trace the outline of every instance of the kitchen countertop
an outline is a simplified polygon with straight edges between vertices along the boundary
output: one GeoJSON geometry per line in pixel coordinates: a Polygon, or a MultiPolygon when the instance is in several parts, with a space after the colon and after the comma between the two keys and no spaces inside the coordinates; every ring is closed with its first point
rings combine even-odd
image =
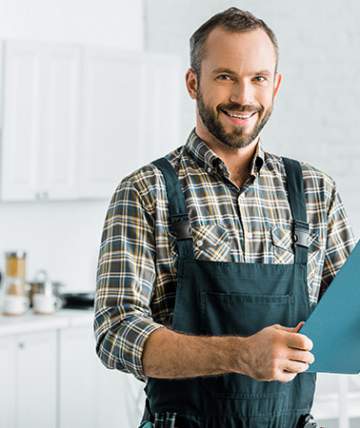
{"type": "Polygon", "coordinates": [[[78,326],[88,326],[92,328],[94,313],[92,309],[86,310],[62,309],[55,313],[50,315],[45,315],[35,314],[30,310],[23,315],[13,316],[0,315],[0,337],[8,335],[28,333],[42,331],[46,330],[61,329],[78,326]]]}

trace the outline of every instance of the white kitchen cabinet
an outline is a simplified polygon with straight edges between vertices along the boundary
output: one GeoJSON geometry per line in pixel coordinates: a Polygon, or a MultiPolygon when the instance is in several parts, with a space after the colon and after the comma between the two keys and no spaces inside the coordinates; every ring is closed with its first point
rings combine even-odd
{"type": "Polygon", "coordinates": [[[138,150],[144,126],[144,108],[143,95],[145,78],[144,67],[141,54],[125,54],[114,49],[92,48],[87,48],[84,52],[83,62],[82,97],[81,137],[80,142],[80,196],[85,197],[98,197],[109,196],[120,179],[140,164],[138,150]]]}
{"type": "Polygon", "coordinates": [[[140,155],[139,158],[141,164],[148,163],[166,154],[184,142],[179,139],[180,131],[180,101],[181,93],[185,88],[185,83],[184,78],[180,72],[180,64],[177,58],[168,55],[152,54],[148,54],[145,64],[146,86],[144,90],[145,106],[146,106],[145,117],[145,129],[140,142],[138,151],[140,155]]]}
{"type": "Polygon", "coordinates": [[[8,42],[4,48],[3,93],[3,120],[1,166],[1,187],[2,199],[9,200],[33,200],[37,187],[37,175],[38,161],[37,156],[39,151],[37,130],[38,114],[38,105],[37,83],[39,79],[37,52],[32,45],[13,43],[8,42]]]}
{"type": "Polygon", "coordinates": [[[86,198],[101,197],[108,198],[122,178],[141,166],[166,153],[178,145],[179,93],[179,65],[176,58],[163,55],[124,53],[114,49],[88,48],[84,50],[83,65],[81,123],[79,185],[80,196],[86,198]]]}
{"type": "Polygon", "coordinates": [[[179,144],[179,134],[178,129],[181,80],[179,73],[179,60],[173,56],[157,54],[123,52],[117,48],[91,47],[17,41],[5,41],[4,45],[3,86],[3,119],[1,161],[1,197],[3,201],[62,200],[85,198],[108,198],[122,178],[137,168],[168,152],[179,144]]]}
{"type": "Polygon", "coordinates": [[[30,427],[43,428],[55,428],[57,416],[56,413],[57,391],[57,354],[56,331],[22,335],[17,337],[17,398],[16,402],[17,406],[16,412],[17,416],[17,428],[26,428],[30,427]]]}
{"type": "Polygon", "coordinates": [[[56,331],[33,333],[4,337],[0,339],[0,374],[1,378],[0,395],[1,399],[0,426],[8,428],[56,428],[57,418],[56,408],[57,396],[57,358],[56,331]]]}
{"type": "Polygon", "coordinates": [[[78,47],[30,42],[6,41],[4,48],[3,120],[1,170],[1,196],[3,200],[72,199],[77,197],[76,174],[77,149],[78,133],[80,56],[78,47]]]}
{"type": "Polygon", "coordinates": [[[78,326],[60,330],[59,337],[59,428],[67,428],[73,426],[77,428],[125,428],[135,426],[140,419],[142,414],[144,402],[143,384],[132,377],[116,370],[108,370],[101,363],[95,353],[95,341],[93,331],[91,327],[78,326]]]}
{"type": "Polygon", "coordinates": [[[97,411],[96,378],[96,358],[93,334],[89,327],[73,327],[64,329],[59,332],[59,428],[67,428],[73,426],[79,428],[96,428],[97,411]]]}
{"type": "Polygon", "coordinates": [[[80,67],[79,48],[68,46],[48,46],[42,49],[39,92],[39,158],[38,171],[39,175],[38,188],[50,199],[75,199],[77,195],[77,150],[79,135],[79,89],[80,67]]]}
{"type": "Polygon", "coordinates": [[[15,427],[15,401],[16,393],[15,388],[16,370],[16,366],[15,362],[16,358],[16,346],[15,341],[11,338],[5,337],[0,339],[0,412],[0,427],[7,427],[11,428],[15,427]]]}
{"type": "Polygon", "coordinates": [[[104,367],[98,359],[96,374],[97,406],[97,428],[119,428],[119,426],[126,428],[132,428],[138,426],[144,410],[145,398],[144,388],[145,384],[135,379],[133,375],[123,373],[117,370],[110,370],[104,367]]]}
{"type": "Polygon", "coordinates": [[[95,352],[95,340],[93,330],[93,313],[89,311],[62,310],[51,316],[36,315],[29,313],[20,317],[0,317],[0,428],[131,428],[137,426],[143,412],[145,396],[143,383],[136,380],[133,376],[122,373],[117,370],[109,370],[102,365],[95,352]]]}

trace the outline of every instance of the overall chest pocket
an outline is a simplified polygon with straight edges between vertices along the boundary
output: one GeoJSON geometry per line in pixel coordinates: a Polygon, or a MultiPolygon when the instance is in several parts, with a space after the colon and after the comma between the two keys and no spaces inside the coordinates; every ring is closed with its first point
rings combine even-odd
{"type": "Polygon", "coordinates": [[[226,262],[230,261],[230,254],[231,248],[229,232],[224,225],[218,224],[210,224],[206,225],[198,225],[192,227],[193,244],[193,248],[195,259],[220,262],[226,262]]]}

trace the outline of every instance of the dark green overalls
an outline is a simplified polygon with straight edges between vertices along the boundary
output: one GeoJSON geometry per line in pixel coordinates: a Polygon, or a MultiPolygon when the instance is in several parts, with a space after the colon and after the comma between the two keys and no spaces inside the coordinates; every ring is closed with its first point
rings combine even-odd
{"type": "MultiPolygon", "coordinates": [[[[250,336],[267,326],[277,323],[289,327],[295,326],[299,321],[308,319],[310,312],[307,284],[307,255],[309,227],[307,221],[301,168],[299,162],[284,158],[287,177],[288,196],[293,219],[294,264],[268,264],[201,261],[194,258],[190,224],[185,205],[185,200],[177,175],[169,162],[164,158],[153,162],[164,174],[169,205],[170,226],[177,239],[178,258],[176,299],[172,324],[172,330],[197,335],[229,335],[250,336]]],[[[144,420],[154,421],[154,413],[178,412],[174,428],[192,427],[223,428],[292,428],[303,426],[299,419],[311,411],[315,386],[315,374],[301,373],[291,382],[260,382],[241,374],[230,374],[177,380],[149,378],[145,389],[147,396],[147,407],[143,421],[145,427],[155,425],[144,420]]]]}

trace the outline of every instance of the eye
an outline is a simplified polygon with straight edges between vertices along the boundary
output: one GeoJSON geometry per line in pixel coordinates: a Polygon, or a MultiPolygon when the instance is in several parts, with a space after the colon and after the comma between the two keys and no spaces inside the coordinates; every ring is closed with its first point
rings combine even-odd
{"type": "Polygon", "coordinates": [[[221,74],[217,76],[217,79],[220,80],[227,81],[231,80],[231,77],[229,75],[225,74],[221,74]]]}
{"type": "Polygon", "coordinates": [[[265,76],[259,75],[255,77],[254,80],[258,82],[263,82],[267,81],[267,78],[265,76]]]}

